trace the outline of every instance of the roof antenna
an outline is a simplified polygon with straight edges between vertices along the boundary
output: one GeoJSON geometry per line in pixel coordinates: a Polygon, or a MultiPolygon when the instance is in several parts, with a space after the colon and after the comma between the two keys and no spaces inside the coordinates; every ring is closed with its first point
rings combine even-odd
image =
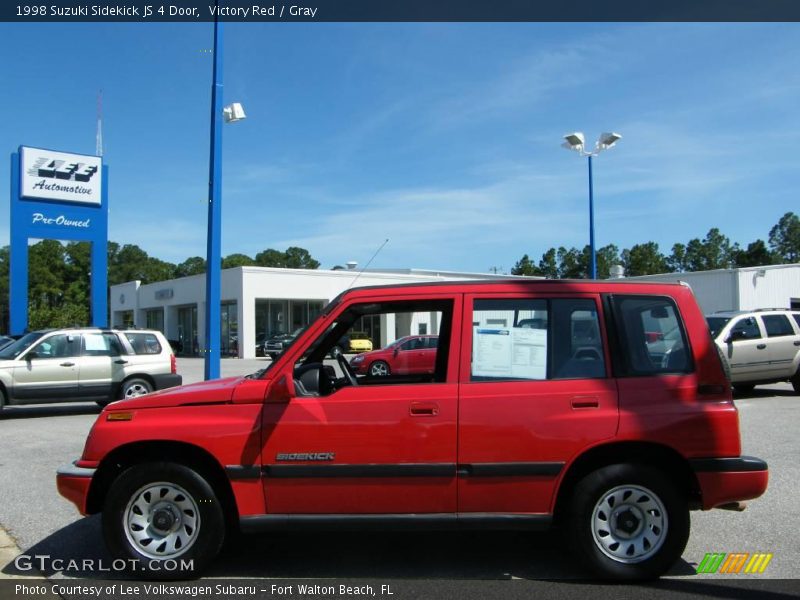
{"type": "Polygon", "coordinates": [[[389,238],[386,238],[385,240],[365,265],[358,273],[353,279],[347,289],[348,291],[352,287],[355,282],[361,275],[371,263],[374,259],[385,246],[389,242],[389,238]]]}

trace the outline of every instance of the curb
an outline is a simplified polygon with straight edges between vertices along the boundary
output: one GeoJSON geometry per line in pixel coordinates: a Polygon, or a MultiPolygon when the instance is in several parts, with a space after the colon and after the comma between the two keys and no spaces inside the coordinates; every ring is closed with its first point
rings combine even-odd
{"type": "Polygon", "coordinates": [[[14,571],[15,569],[13,565],[14,561],[22,552],[13,537],[0,525],[0,580],[7,579],[18,579],[47,581],[43,575],[37,571],[32,571],[31,574],[20,575],[8,573],[5,571],[14,571]]]}

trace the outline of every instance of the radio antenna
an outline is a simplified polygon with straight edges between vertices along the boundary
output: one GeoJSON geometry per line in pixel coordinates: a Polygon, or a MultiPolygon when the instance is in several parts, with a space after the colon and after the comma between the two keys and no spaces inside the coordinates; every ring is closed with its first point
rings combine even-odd
{"type": "Polygon", "coordinates": [[[379,248],[378,248],[370,259],[365,265],[357,274],[353,279],[347,289],[349,290],[354,284],[355,282],[361,275],[385,246],[390,240],[386,238],[379,248]]]}

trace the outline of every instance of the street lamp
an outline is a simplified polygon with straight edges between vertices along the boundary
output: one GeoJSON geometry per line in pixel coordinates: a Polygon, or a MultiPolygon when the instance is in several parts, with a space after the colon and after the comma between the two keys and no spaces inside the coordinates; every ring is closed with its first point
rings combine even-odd
{"type": "Polygon", "coordinates": [[[565,141],[562,145],[562,147],[578,152],[580,155],[588,158],[589,184],[590,239],[590,274],[592,279],[597,279],[596,258],[594,235],[593,185],[592,170],[592,158],[601,152],[614,146],[617,141],[621,139],[622,135],[612,132],[602,133],[595,145],[594,151],[585,151],[585,139],[582,132],[574,132],[564,136],[565,141]]]}
{"type": "MultiPolygon", "coordinates": [[[[221,295],[221,171],[222,147],[222,118],[227,122],[234,122],[246,118],[241,104],[235,103],[223,109],[222,67],[223,63],[223,27],[215,15],[214,24],[213,68],[212,75],[209,190],[206,279],[206,289],[204,373],[205,380],[216,379],[220,377],[221,295]]],[[[216,16],[219,12],[220,0],[215,0],[216,16]]]]}

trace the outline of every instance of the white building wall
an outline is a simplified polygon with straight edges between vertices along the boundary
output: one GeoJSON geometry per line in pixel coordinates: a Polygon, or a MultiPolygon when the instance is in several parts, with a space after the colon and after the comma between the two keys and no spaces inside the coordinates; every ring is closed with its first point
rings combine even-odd
{"type": "Polygon", "coordinates": [[[767,267],[757,267],[740,269],[738,274],[740,302],[739,309],[744,310],[749,310],[757,308],[790,308],[792,299],[800,300],[800,263],[791,265],[778,265],[767,267]]]}
{"type": "Polygon", "coordinates": [[[690,285],[701,308],[705,314],[725,310],[749,310],[757,308],[789,308],[793,299],[800,300],[800,264],[791,264],[723,270],[652,275],[629,278],[633,280],[673,282],[684,281],[690,285]]]}

